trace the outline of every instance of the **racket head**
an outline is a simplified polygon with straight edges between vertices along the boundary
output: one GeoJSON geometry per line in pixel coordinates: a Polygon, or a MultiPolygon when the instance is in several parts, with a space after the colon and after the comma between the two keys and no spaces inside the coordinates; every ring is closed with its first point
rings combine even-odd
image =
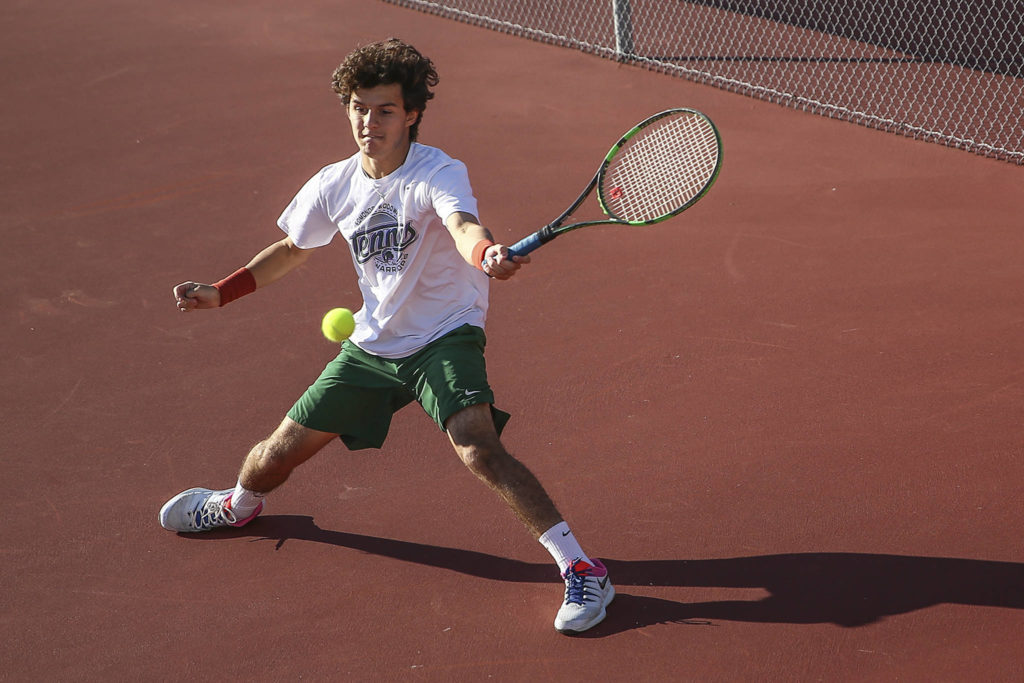
{"type": "Polygon", "coordinates": [[[655,114],[632,128],[610,149],[598,172],[596,186],[601,209],[611,220],[632,225],[646,225],[666,220],[690,207],[706,194],[717,178],[721,166],[722,146],[719,132],[711,120],[701,112],[686,108],[677,108],[655,114]]]}

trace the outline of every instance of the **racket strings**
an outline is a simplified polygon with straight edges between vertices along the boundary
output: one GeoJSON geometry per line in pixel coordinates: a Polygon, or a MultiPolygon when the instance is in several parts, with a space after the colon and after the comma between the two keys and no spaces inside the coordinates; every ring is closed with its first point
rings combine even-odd
{"type": "Polygon", "coordinates": [[[719,154],[718,138],[712,124],[700,115],[684,112],[660,120],[640,131],[629,140],[611,161],[602,181],[601,192],[604,205],[613,217],[632,222],[652,221],[676,212],[701,195],[715,175],[719,154]]]}

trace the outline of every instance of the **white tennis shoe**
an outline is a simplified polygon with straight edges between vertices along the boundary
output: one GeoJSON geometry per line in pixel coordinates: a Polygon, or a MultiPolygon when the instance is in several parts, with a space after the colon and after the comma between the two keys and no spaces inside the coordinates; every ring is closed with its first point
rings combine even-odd
{"type": "Polygon", "coordinates": [[[260,514],[264,506],[262,501],[252,514],[243,519],[238,519],[230,505],[233,489],[217,491],[203,488],[191,488],[171,498],[160,510],[160,523],[166,529],[181,533],[200,532],[226,526],[240,527],[246,524],[260,514]]]}
{"type": "Polygon", "coordinates": [[[605,618],[607,605],[611,603],[615,595],[615,590],[609,579],[607,568],[598,560],[592,560],[592,565],[578,558],[572,562],[563,575],[566,587],[564,601],[556,616],[554,623],[555,629],[561,633],[571,635],[580,633],[598,624],[605,618]]]}

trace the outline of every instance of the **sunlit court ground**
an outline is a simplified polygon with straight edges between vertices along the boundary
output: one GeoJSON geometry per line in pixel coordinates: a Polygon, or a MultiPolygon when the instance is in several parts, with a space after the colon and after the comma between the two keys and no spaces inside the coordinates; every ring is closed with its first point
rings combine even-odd
{"type": "Polygon", "coordinates": [[[0,8],[5,91],[0,329],[0,426],[4,487],[0,549],[0,680],[849,680],[1020,680],[1024,672],[1024,469],[1019,418],[1024,408],[1024,192],[1021,166],[801,112],[704,85],[375,1],[176,3],[43,0],[0,8]],[[582,229],[543,247],[513,281],[492,283],[486,358],[498,406],[513,414],[503,440],[541,479],[590,554],[605,559],[618,593],[605,622],[579,638],[561,637],[551,626],[564,589],[546,552],[454,456],[446,438],[415,405],[399,412],[383,450],[352,452],[337,443],[296,472],[257,521],[239,530],[184,537],[160,529],[156,514],[167,497],[192,486],[230,487],[246,450],[269,432],[337,350],[320,335],[319,320],[329,308],[362,304],[342,244],[273,286],[217,311],[180,316],[170,290],[183,280],[215,281],[281,235],[275,219],[300,186],[319,169],[356,151],[329,75],[352,47],[395,34],[433,58],[442,77],[422,123],[421,140],[467,163],[484,223],[507,244],[551,220],[577,195],[617,136],[651,113],[685,105],[709,114],[724,138],[724,167],[711,193],[683,215],[655,227],[582,229]]]}

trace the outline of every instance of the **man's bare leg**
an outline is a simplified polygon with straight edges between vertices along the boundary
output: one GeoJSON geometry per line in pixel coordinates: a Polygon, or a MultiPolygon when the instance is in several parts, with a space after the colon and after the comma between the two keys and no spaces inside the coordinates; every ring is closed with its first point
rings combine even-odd
{"type": "Polygon", "coordinates": [[[450,439],[459,457],[473,473],[499,495],[526,526],[535,538],[539,538],[544,532],[563,521],[562,517],[541,484],[526,466],[510,455],[499,440],[488,405],[477,405],[462,410],[449,418],[445,425],[450,439]]]}
{"type": "Polygon", "coordinates": [[[333,440],[337,438],[336,434],[318,431],[302,426],[286,416],[276,430],[266,439],[257,444],[251,449],[243,463],[239,476],[239,481],[244,488],[259,493],[268,493],[285,482],[295,468],[307,461],[333,440]]]}
{"type": "Polygon", "coordinates": [[[164,528],[179,532],[198,532],[226,526],[241,526],[252,520],[263,509],[262,496],[286,481],[294,469],[308,460],[332,440],[336,435],[306,428],[287,417],[269,437],[252,448],[243,463],[235,489],[216,490],[195,488],[182,492],[167,502],[160,511],[160,523],[164,528]]]}
{"type": "Polygon", "coordinates": [[[585,555],[550,498],[534,475],[521,463],[506,451],[497,435],[488,404],[464,409],[451,417],[446,424],[450,440],[459,456],[474,474],[502,497],[513,511],[556,560],[565,582],[564,600],[554,620],[555,629],[566,634],[576,634],[593,627],[605,618],[607,605],[614,599],[615,591],[609,579],[607,570],[599,560],[592,560],[585,555]]]}

